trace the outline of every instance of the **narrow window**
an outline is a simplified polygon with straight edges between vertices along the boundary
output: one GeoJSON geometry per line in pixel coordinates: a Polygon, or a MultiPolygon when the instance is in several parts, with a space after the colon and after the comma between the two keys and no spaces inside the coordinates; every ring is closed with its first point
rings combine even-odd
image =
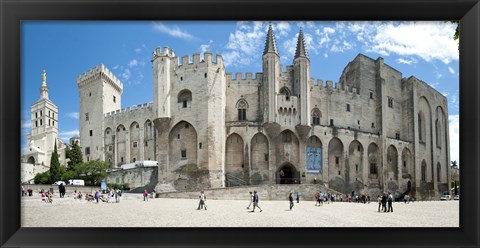
{"type": "Polygon", "coordinates": [[[40,126],[42,126],[42,119],[40,119],[40,126]]]}
{"type": "Polygon", "coordinates": [[[207,73],[206,74],[205,72],[204,77],[207,78],[207,73]]]}
{"type": "Polygon", "coordinates": [[[373,99],[373,92],[370,92],[370,99],[373,99]]]}
{"type": "Polygon", "coordinates": [[[139,124],[137,124],[136,126],[137,130],[139,128],[139,124]]]}
{"type": "Polygon", "coordinates": [[[183,75],[181,78],[180,76],[180,80],[183,81],[183,75]]]}
{"type": "Polygon", "coordinates": [[[35,114],[35,118],[38,118],[38,113],[36,112],[35,114]]]}
{"type": "Polygon", "coordinates": [[[38,127],[38,121],[35,121],[35,127],[38,127]]]}
{"type": "Polygon", "coordinates": [[[200,141],[199,145],[199,149],[202,149],[202,143],[200,141]]]}
{"type": "Polygon", "coordinates": [[[89,132],[90,136],[93,136],[93,130],[90,130],[89,132]]]}
{"type": "Polygon", "coordinates": [[[148,142],[146,140],[144,143],[145,148],[146,147],[148,146],[148,142]]]}
{"type": "Polygon", "coordinates": [[[359,144],[357,147],[358,152],[359,151],[361,151],[361,146],[359,144]]]}
{"type": "Polygon", "coordinates": [[[42,109],[40,112],[40,116],[42,116],[42,109]]]}
{"type": "Polygon", "coordinates": [[[393,108],[393,98],[389,97],[388,98],[388,107],[393,108]]]}
{"type": "Polygon", "coordinates": [[[52,117],[54,120],[55,116],[55,113],[52,113],[52,117]]]}
{"type": "Polygon", "coordinates": [[[121,156],[121,162],[125,161],[124,160],[123,156],[122,158],[121,156]]]}
{"type": "Polygon", "coordinates": [[[375,128],[375,124],[373,123],[371,123],[371,127],[374,128],[375,128]]]}
{"type": "Polygon", "coordinates": [[[426,166],[424,163],[421,168],[421,179],[422,181],[426,181],[426,166]]]}
{"type": "Polygon", "coordinates": [[[357,120],[357,124],[360,125],[360,120],[357,120]]]}
{"type": "Polygon", "coordinates": [[[111,146],[109,146],[109,151],[112,151],[113,147],[111,146]]]}
{"type": "Polygon", "coordinates": [[[136,158],[134,156],[133,161],[134,162],[136,162],[136,158]]]}
{"type": "Polygon", "coordinates": [[[91,92],[89,92],[89,97],[91,97],[91,92]]]}
{"type": "Polygon", "coordinates": [[[136,148],[137,146],[137,142],[133,142],[133,147],[136,148]]]}
{"type": "Polygon", "coordinates": [[[334,120],[332,119],[330,119],[330,126],[333,126],[334,124],[334,120]]]}
{"type": "Polygon", "coordinates": [[[187,158],[186,155],[186,150],[181,150],[181,159],[184,160],[187,158]]]}
{"type": "Polygon", "coordinates": [[[339,175],[341,175],[341,171],[339,169],[338,174],[339,175]]]}
{"type": "Polygon", "coordinates": [[[396,132],[395,136],[398,141],[400,138],[400,133],[398,132],[396,132]]]}
{"type": "Polygon", "coordinates": [[[355,165],[356,171],[357,173],[358,171],[358,164],[355,165]]]}
{"type": "Polygon", "coordinates": [[[48,124],[50,127],[51,123],[50,118],[48,121],[48,124]]]}
{"type": "Polygon", "coordinates": [[[245,121],[246,119],[246,109],[238,109],[238,120],[241,121],[245,121]]]}
{"type": "Polygon", "coordinates": [[[187,108],[187,101],[185,100],[183,101],[182,102],[182,106],[183,108],[187,108]]]}
{"type": "Polygon", "coordinates": [[[85,154],[88,155],[90,154],[90,149],[91,148],[87,147],[85,149],[85,154]]]}
{"type": "Polygon", "coordinates": [[[269,159],[268,153],[265,153],[264,156],[264,160],[266,161],[270,160],[269,159]]]}
{"type": "Polygon", "coordinates": [[[291,141],[291,133],[287,132],[283,134],[283,142],[286,143],[290,143],[291,141]]]}
{"type": "Polygon", "coordinates": [[[180,139],[180,134],[177,134],[177,139],[180,139]]]}
{"type": "Polygon", "coordinates": [[[377,174],[377,170],[376,163],[371,163],[370,166],[370,173],[373,174],[377,174]]]}
{"type": "Polygon", "coordinates": [[[350,112],[350,104],[346,104],[348,105],[345,107],[347,107],[346,111],[349,112],[350,112]]]}
{"type": "Polygon", "coordinates": [[[335,157],[335,162],[337,166],[339,163],[339,157],[335,157]]]}
{"type": "Polygon", "coordinates": [[[53,126],[55,126],[55,121],[53,121],[53,126]]]}

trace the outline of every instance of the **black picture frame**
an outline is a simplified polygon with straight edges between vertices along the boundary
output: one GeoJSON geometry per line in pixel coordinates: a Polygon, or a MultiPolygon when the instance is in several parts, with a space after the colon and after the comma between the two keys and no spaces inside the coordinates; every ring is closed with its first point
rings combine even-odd
{"type": "Polygon", "coordinates": [[[479,206],[480,201],[479,186],[479,117],[480,25],[480,5],[478,0],[357,0],[325,0],[321,1],[305,0],[261,0],[257,1],[221,0],[181,0],[177,1],[131,0],[83,0],[0,0],[1,29],[0,60],[0,115],[0,247],[7,247],[205,247],[305,247],[309,246],[340,247],[350,246],[361,247],[383,246],[406,247],[480,247],[479,206]],[[21,32],[20,27],[22,20],[460,20],[460,145],[462,198],[460,202],[460,228],[242,228],[20,228],[20,194],[17,187],[20,183],[20,63],[21,53],[20,46],[21,32]]]}

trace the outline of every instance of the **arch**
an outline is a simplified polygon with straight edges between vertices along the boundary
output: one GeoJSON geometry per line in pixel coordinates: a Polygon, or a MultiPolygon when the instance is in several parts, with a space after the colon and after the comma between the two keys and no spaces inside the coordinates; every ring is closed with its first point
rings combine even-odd
{"type": "Polygon", "coordinates": [[[140,135],[141,131],[139,123],[135,121],[131,123],[129,128],[130,142],[129,146],[130,150],[130,163],[135,162],[136,158],[140,158],[140,135]]]}
{"type": "Polygon", "coordinates": [[[289,162],[285,162],[279,166],[276,172],[276,176],[277,178],[276,180],[277,184],[296,184],[300,183],[300,174],[299,172],[293,164],[289,162]]]}
{"type": "Polygon", "coordinates": [[[236,133],[231,133],[228,137],[226,141],[225,150],[226,148],[225,155],[225,172],[236,177],[244,179],[248,179],[248,166],[245,165],[244,156],[244,143],[243,139],[240,135],[236,133]]]}
{"type": "Polygon", "coordinates": [[[110,162],[110,166],[112,166],[112,162],[115,151],[115,140],[112,129],[109,127],[107,127],[104,132],[104,147],[105,159],[110,162]]]}
{"type": "Polygon", "coordinates": [[[435,135],[437,148],[440,148],[445,147],[445,143],[446,139],[445,140],[444,133],[446,133],[442,131],[445,129],[443,128],[448,126],[446,122],[445,113],[442,107],[438,106],[436,109],[436,113],[435,130],[435,135]]]}
{"type": "Polygon", "coordinates": [[[285,95],[285,97],[286,101],[290,101],[291,91],[288,87],[285,86],[281,88],[279,92],[279,95],[285,95]]]}
{"type": "Polygon", "coordinates": [[[169,134],[169,165],[170,169],[174,170],[180,168],[181,166],[193,164],[197,165],[197,133],[194,127],[189,122],[183,121],[179,121],[171,130],[169,134]]]}
{"type": "Polygon", "coordinates": [[[270,158],[269,149],[269,143],[267,137],[263,133],[259,132],[253,136],[250,143],[251,151],[251,165],[252,183],[255,184],[259,183],[262,181],[269,181],[269,156],[270,158]],[[253,175],[258,173],[258,177],[253,175]]]}
{"type": "Polygon", "coordinates": [[[182,89],[178,94],[178,103],[181,103],[182,108],[187,108],[188,106],[188,102],[192,102],[192,93],[191,91],[187,89],[182,89]]]}
{"type": "Polygon", "coordinates": [[[323,157],[323,148],[321,140],[316,136],[312,135],[307,139],[306,146],[306,172],[313,173],[321,173],[322,175],[323,169],[323,165],[322,161],[323,157]]]}
{"type": "Polygon", "coordinates": [[[390,145],[387,149],[387,176],[386,180],[398,180],[398,153],[396,148],[394,145],[390,145]]]}
{"type": "Polygon", "coordinates": [[[344,146],[340,139],[336,138],[331,139],[328,146],[328,158],[329,176],[330,180],[335,177],[340,177],[344,178],[345,171],[344,166],[344,146]]]}
{"type": "Polygon", "coordinates": [[[320,111],[318,108],[314,108],[313,110],[312,108],[311,115],[311,119],[312,117],[311,123],[312,127],[314,125],[320,125],[321,112],[320,111]]]}
{"type": "Polygon", "coordinates": [[[377,144],[375,143],[371,143],[368,148],[369,176],[369,178],[381,178],[380,170],[381,166],[381,162],[379,148],[377,144]]]}
{"type": "Polygon", "coordinates": [[[363,156],[364,150],[362,145],[358,140],[354,140],[350,143],[349,147],[348,166],[349,178],[350,182],[360,181],[362,182],[364,181],[363,176],[363,156]]]}
{"type": "Polygon", "coordinates": [[[412,178],[412,175],[414,175],[414,170],[412,153],[411,152],[408,148],[404,148],[402,152],[402,175],[409,178],[412,178]]]}
{"type": "Polygon", "coordinates": [[[293,165],[298,165],[300,160],[299,156],[300,152],[299,147],[299,142],[298,138],[295,133],[288,129],[284,129],[278,136],[274,141],[275,147],[275,152],[274,156],[276,157],[276,164],[277,166],[287,162],[291,163],[293,165]]]}
{"type": "Polygon", "coordinates": [[[32,156],[30,156],[27,161],[27,163],[34,164],[35,164],[35,158],[32,156]]]}
{"type": "Polygon", "coordinates": [[[153,158],[154,156],[154,152],[155,146],[154,142],[155,132],[154,124],[151,120],[147,119],[144,123],[144,140],[142,145],[144,150],[144,159],[147,158],[153,158]]]}
{"type": "Polygon", "coordinates": [[[419,111],[418,116],[418,139],[420,143],[425,143],[426,139],[426,131],[425,116],[423,112],[424,111],[419,111]]]}
{"type": "Polygon", "coordinates": [[[238,113],[238,119],[239,121],[243,121],[247,120],[247,110],[249,106],[247,101],[244,99],[242,98],[237,101],[236,106],[238,113]]]}
{"type": "Polygon", "coordinates": [[[422,160],[421,167],[421,181],[426,182],[427,178],[427,168],[425,160],[422,160]]]}
{"type": "Polygon", "coordinates": [[[116,159],[117,163],[116,166],[118,167],[122,165],[123,164],[127,163],[126,158],[126,134],[127,136],[126,128],[122,125],[124,124],[119,124],[116,129],[116,133],[115,137],[116,141],[116,146],[117,148],[115,152],[116,159]]]}

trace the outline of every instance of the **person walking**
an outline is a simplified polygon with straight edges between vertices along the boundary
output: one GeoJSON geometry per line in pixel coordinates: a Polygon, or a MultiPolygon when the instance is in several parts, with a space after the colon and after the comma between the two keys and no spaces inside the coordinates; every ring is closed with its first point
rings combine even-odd
{"type": "Polygon", "coordinates": [[[254,196],[252,192],[249,192],[250,198],[250,202],[248,206],[247,205],[247,209],[249,209],[253,202],[253,198],[254,196]]]}
{"type": "Polygon", "coordinates": [[[199,210],[203,208],[206,210],[207,210],[207,207],[205,203],[206,201],[206,197],[203,191],[201,191],[201,193],[199,197],[199,204],[197,210],[199,210]]]}
{"type": "Polygon", "coordinates": [[[144,199],[144,201],[148,201],[148,192],[146,188],[145,188],[143,193],[144,199]]]}
{"type": "Polygon", "coordinates": [[[387,211],[386,205],[387,201],[387,197],[385,191],[382,196],[382,201],[381,199],[382,205],[382,211],[385,212],[387,211]]]}
{"type": "Polygon", "coordinates": [[[393,196],[389,191],[387,199],[388,203],[388,211],[386,212],[392,212],[393,214],[393,205],[392,207],[393,200],[393,196]]]}
{"type": "Polygon", "coordinates": [[[256,191],[254,191],[253,204],[253,210],[250,212],[254,212],[255,211],[255,207],[259,208],[261,213],[263,210],[259,207],[258,203],[259,201],[259,197],[256,191]]]}
{"type": "Polygon", "coordinates": [[[294,205],[292,193],[290,193],[289,196],[290,207],[290,211],[291,211],[294,205]]]}
{"type": "Polygon", "coordinates": [[[296,193],[296,199],[297,203],[299,203],[300,195],[298,191],[296,193]]]}
{"type": "Polygon", "coordinates": [[[100,194],[99,190],[96,190],[95,195],[96,202],[98,205],[99,202],[100,194]]]}

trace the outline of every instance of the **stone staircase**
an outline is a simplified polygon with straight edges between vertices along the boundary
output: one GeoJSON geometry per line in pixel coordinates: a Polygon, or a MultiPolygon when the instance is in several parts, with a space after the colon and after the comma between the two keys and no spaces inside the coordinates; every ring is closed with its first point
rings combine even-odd
{"type": "MultiPolygon", "coordinates": [[[[221,188],[204,189],[207,199],[224,200],[249,200],[249,192],[257,191],[261,200],[288,200],[289,193],[293,193],[295,195],[299,191],[301,200],[314,200],[314,194],[320,191],[341,194],[340,192],[328,188],[319,184],[271,184],[269,185],[250,185],[221,188]]],[[[200,190],[196,191],[172,192],[157,193],[157,198],[176,198],[197,199],[200,193],[200,190]]]]}
{"type": "Polygon", "coordinates": [[[226,187],[241,186],[246,186],[248,183],[244,180],[240,178],[234,176],[230,174],[226,173],[225,175],[226,183],[226,187]]]}

